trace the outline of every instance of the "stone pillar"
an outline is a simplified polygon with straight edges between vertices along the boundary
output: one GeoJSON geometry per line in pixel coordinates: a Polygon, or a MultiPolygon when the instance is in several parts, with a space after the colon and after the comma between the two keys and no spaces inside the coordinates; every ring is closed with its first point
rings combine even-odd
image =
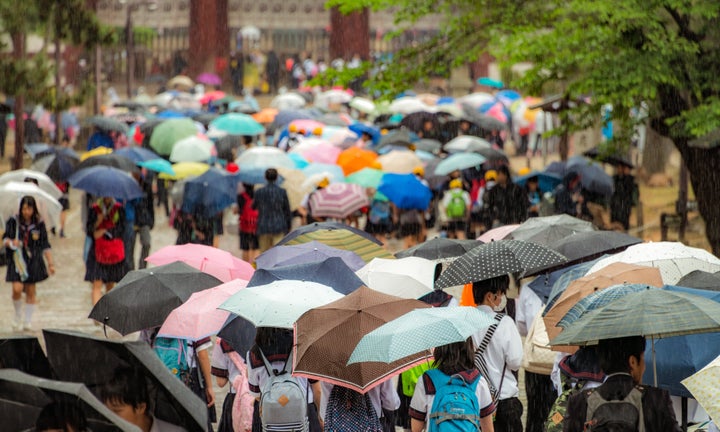
{"type": "Polygon", "coordinates": [[[216,58],[226,58],[229,50],[229,31],[227,18],[228,6],[228,0],[191,0],[189,11],[190,16],[188,62],[188,70],[192,78],[203,72],[215,72],[216,58]]]}
{"type": "Polygon", "coordinates": [[[351,59],[355,54],[359,54],[363,61],[369,59],[370,51],[369,28],[369,17],[370,13],[368,8],[344,16],[337,8],[331,8],[330,15],[331,31],[329,41],[330,60],[337,58],[343,58],[347,60],[351,59]]]}

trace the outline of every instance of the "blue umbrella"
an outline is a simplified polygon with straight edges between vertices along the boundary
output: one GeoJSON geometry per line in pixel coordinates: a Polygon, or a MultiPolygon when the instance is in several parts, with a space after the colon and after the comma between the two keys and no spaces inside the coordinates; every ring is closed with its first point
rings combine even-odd
{"type": "MultiPolygon", "coordinates": [[[[238,172],[234,174],[236,178],[240,183],[249,184],[266,184],[265,174],[266,168],[241,168],[238,172]]],[[[278,184],[281,184],[283,178],[279,178],[278,184]]]]}
{"type": "Polygon", "coordinates": [[[476,80],[478,84],[494,88],[502,89],[504,87],[504,83],[502,81],[490,78],[491,77],[481,77],[476,80]]]}
{"type": "Polygon", "coordinates": [[[183,118],[187,117],[184,113],[177,111],[170,110],[166,110],[159,113],[157,113],[155,117],[159,119],[172,119],[183,118]]]}
{"type": "Polygon", "coordinates": [[[188,213],[199,212],[205,217],[211,217],[235,203],[237,199],[237,180],[235,176],[226,173],[215,168],[211,168],[202,175],[186,181],[184,188],[182,211],[188,213]]]}
{"type": "Polygon", "coordinates": [[[141,147],[137,146],[133,146],[129,147],[125,147],[117,150],[112,154],[123,156],[131,160],[136,163],[161,158],[156,153],[146,148],[141,147]]]}
{"type": "Polygon", "coordinates": [[[342,259],[348,267],[355,271],[363,267],[365,263],[360,256],[353,252],[328,246],[317,241],[310,241],[310,242],[294,245],[283,245],[274,247],[263,253],[256,258],[256,264],[258,269],[264,268],[267,269],[277,267],[323,261],[331,257],[338,257],[342,259]]]}
{"type": "Polygon", "coordinates": [[[381,138],[381,133],[377,128],[360,123],[355,123],[347,127],[349,130],[360,136],[364,133],[366,133],[372,138],[373,145],[377,145],[381,138]]]}
{"type": "Polygon", "coordinates": [[[292,159],[295,164],[296,168],[301,170],[307,167],[310,163],[307,159],[304,158],[301,154],[297,153],[287,153],[291,160],[292,159]]]}
{"type": "Polygon", "coordinates": [[[414,174],[398,174],[388,173],[383,176],[377,190],[384,195],[400,209],[414,209],[423,210],[427,209],[432,198],[432,193],[429,188],[419,181],[414,174]]]}
{"type": "Polygon", "coordinates": [[[627,295],[632,293],[641,291],[652,288],[644,284],[623,284],[609,287],[603,290],[594,293],[582,299],[569,310],[557,324],[558,327],[567,328],[585,313],[592,311],[607,305],[612,302],[618,300],[627,295]]]}
{"type": "Polygon", "coordinates": [[[138,166],[148,169],[148,170],[167,174],[171,176],[175,176],[176,174],[170,162],[164,159],[157,157],[157,158],[144,161],[137,162],[138,166]]]}
{"type": "Polygon", "coordinates": [[[562,180],[561,177],[552,173],[544,172],[532,171],[532,172],[522,176],[515,177],[514,180],[515,183],[521,186],[525,186],[527,180],[534,177],[538,177],[539,187],[540,191],[545,192],[550,192],[554,190],[556,186],[560,184],[562,180]]]}
{"type": "Polygon", "coordinates": [[[438,164],[435,170],[435,175],[447,175],[457,170],[461,170],[470,168],[481,165],[483,163],[487,160],[485,157],[477,153],[463,152],[453,154],[440,162],[438,164]]]}
{"type": "Polygon", "coordinates": [[[107,196],[122,200],[129,200],[143,196],[143,192],[135,179],[129,173],[113,167],[103,166],[94,166],[77,171],[67,179],[70,185],[76,188],[95,196],[103,197],[107,196]]]}
{"type": "Polygon", "coordinates": [[[608,257],[605,255],[592,261],[586,262],[562,269],[565,273],[561,274],[553,285],[549,295],[548,296],[547,304],[542,314],[544,317],[551,308],[552,308],[563,292],[567,289],[568,285],[576,279],[585,275],[590,268],[601,259],[608,257]]]}
{"type": "Polygon", "coordinates": [[[575,156],[568,159],[566,166],[567,172],[574,172],[580,175],[582,187],[590,191],[606,196],[612,195],[614,187],[612,178],[604,171],[601,165],[597,163],[580,156],[575,156]]]}
{"type": "Polygon", "coordinates": [[[346,295],[354,291],[358,288],[363,285],[362,280],[358,278],[351,268],[339,257],[330,257],[323,261],[319,261],[293,265],[275,267],[267,269],[260,268],[255,271],[247,286],[250,287],[265,285],[277,280],[299,280],[315,282],[332,287],[335,290],[346,295]]]}

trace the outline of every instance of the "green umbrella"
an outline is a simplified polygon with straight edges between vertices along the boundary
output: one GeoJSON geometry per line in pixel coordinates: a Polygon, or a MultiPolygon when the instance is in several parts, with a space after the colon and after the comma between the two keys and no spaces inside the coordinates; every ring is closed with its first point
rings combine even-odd
{"type": "Polygon", "coordinates": [[[232,135],[239,135],[252,136],[261,134],[265,132],[265,128],[249,115],[238,113],[229,113],[220,116],[208,124],[210,129],[220,130],[232,135]]]}
{"type": "Polygon", "coordinates": [[[379,185],[384,174],[384,172],[380,170],[372,168],[364,168],[360,170],[347,176],[345,180],[346,183],[350,183],[357,184],[363,187],[368,188],[368,187],[376,189],[379,185]]]}
{"type": "Polygon", "coordinates": [[[348,364],[364,362],[378,362],[389,363],[405,357],[451,343],[464,341],[480,330],[489,326],[495,322],[494,317],[473,307],[444,307],[440,308],[416,309],[377,328],[363,337],[355,348],[349,359],[348,364]]]}
{"type": "Polygon", "coordinates": [[[180,118],[176,119],[170,119],[163,122],[154,128],[150,141],[150,146],[160,155],[169,156],[175,143],[187,137],[197,135],[198,130],[195,124],[191,119],[185,118],[180,118]]]}
{"type": "Polygon", "coordinates": [[[171,176],[175,176],[176,174],[170,162],[164,159],[159,158],[155,159],[150,159],[152,160],[138,162],[137,165],[152,171],[159,173],[163,173],[167,174],[171,176]]]}

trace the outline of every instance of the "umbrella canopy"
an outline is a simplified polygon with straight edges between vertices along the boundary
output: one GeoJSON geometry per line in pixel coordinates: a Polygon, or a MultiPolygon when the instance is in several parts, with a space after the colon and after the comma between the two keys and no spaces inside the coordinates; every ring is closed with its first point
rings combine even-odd
{"type": "Polygon", "coordinates": [[[424,358],[432,358],[431,349],[440,346],[463,341],[479,331],[491,325],[495,322],[492,316],[473,307],[438,307],[436,308],[416,309],[401,316],[381,326],[364,336],[356,346],[349,359],[348,364],[364,362],[378,362],[389,363],[416,354],[422,354],[424,358]]]}
{"type": "Polygon", "coordinates": [[[124,134],[128,133],[128,125],[125,123],[110,117],[94,116],[87,121],[92,125],[105,132],[118,132],[124,134]]]}
{"type": "Polygon", "coordinates": [[[207,163],[191,162],[179,162],[171,166],[173,174],[165,172],[162,173],[158,176],[162,179],[180,180],[189,177],[201,175],[210,169],[210,167],[207,163]]]}
{"type": "Polygon", "coordinates": [[[170,372],[147,343],[143,341],[114,341],[77,332],[62,330],[42,330],[47,349],[48,358],[59,379],[84,384],[96,395],[104,384],[111,380],[117,368],[126,367],[135,368],[142,372],[148,383],[148,392],[154,416],[171,423],[180,425],[190,432],[206,431],[207,421],[207,410],[204,403],[187,386],[170,372]],[[88,363],[88,359],[93,359],[92,363],[88,363]]]}
{"type": "Polygon", "coordinates": [[[162,325],[170,312],[189,299],[192,293],[219,285],[221,281],[182,262],[176,262],[162,266],[132,271],[124,276],[113,290],[101,298],[91,311],[89,317],[114,329],[124,335],[141,330],[148,329],[162,325]]]}
{"type": "Polygon", "coordinates": [[[407,258],[389,259],[376,258],[355,272],[365,285],[376,291],[403,298],[416,299],[433,291],[436,263],[424,258],[414,257],[407,258]]]}
{"type": "Polygon", "coordinates": [[[235,352],[240,353],[246,353],[251,349],[255,342],[257,330],[253,323],[240,316],[231,314],[217,335],[217,336],[230,345],[235,352]]]}
{"type": "Polygon", "coordinates": [[[25,144],[24,149],[28,154],[30,154],[33,160],[41,158],[45,156],[60,154],[70,157],[79,161],[80,157],[73,149],[64,147],[56,147],[56,146],[43,143],[34,143],[32,144],[25,144]]]}
{"type": "Polygon", "coordinates": [[[248,283],[248,287],[253,287],[268,284],[277,280],[297,280],[314,282],[329,286],[342,294],[347,295],[363,285],[363,281],[357,277],[352,269],[339,257],[330,257],[324,260],[306,263],[272,267],[267,269],[263,268],[257,269],[248,283]]]}
{"type": "Polygon", "coordinates": [[[369,200],[363,187],[355,184],[341,183],[333,183],[317,191],[310,195],[309,204],[313,216],[328,217],[339,219],[344,219],[364,207],[369,206],[369,200]]]}
{"type": "Polygon", "coordinates": [[[163,122],[154,128],[150,140],[150,147],[159,154],[165,156],[170,155],[175,144],[184,138],[197,135],[198,130],[194,122],[187,118],[181,118],[179,119],[170,119],[163,122]]]}
{"type": "Polygon", "coordinates": [[[341,148],[333,145],[327,141],[320,138],[311,137],[300,139],[298,144],[293,147],[290,152],[302,155],[307,161],[316,163],[329,164],[335,164],[342,150],[341,148]]]}
{"type": "MultiPolygon", "coordinates": [[[[0,185],[0,225],[4,226],[5,222],[10,218],[19,214],[20,210],[19,203],[24,196],[32,196],[35,200],[41,217],[46,223],[47,227],[56,227],[60,226],[60,215],[62,211],[62,206],[57,199],[33,183],[27,182],[11,181],[0,185]]],[[[16,234],[12,232],[12,237],[16,234]]]]}
{"type": "Polygon", "coordinates": [[[604,170],[601,165],[579,156],[569,158],[566,164],[566,172],[574,172],[579,174],[583,188],[601,195],[608,196],[612,195],[614,186],[612,179],[604,170]]]}
{"type": "Polygon", "coordinates": [[[229,312],[217,309],[221,304],[241,289],[247,286],[248,281],[237,279],[208,289],[193,293],[187,301],[172,311],[165,320],[162,326],[158,332],[158,336],[191,340],[195,341],[218,333],[229,317],[229,312]]]}
{"type": "Polygon", "coordinates": [[[685,275],[694,270],[701,270],[711,272],[720,271],[720,259],[702,249],[689,247],[677,242],[651,242],[638,244],[629,247],[624,251],[604,259],[595,264],[587,273],[592,273],[615,262],[622,262],[655,267],[660,270],[664,283],[669,284],[675,284],[685,275]]]}
{"type": "Polygon", "coordinates": [[[137,165],[148,170],[167,175],[172,177],[176,176],[176,172],[175,172],[171,163],[164,159],[159,158],[146,161],[141,161],[137,162],[137,165]]]}
{"type": "Polygon", "coordinates": [[[0,369],[16,369],[34,376],[44,378],[52,378],[52,373],[50,365],[37,337],[19,336],[0,339],[0,369]]]}
{"type": "MultiPolygon", "coordinates": [[[[599,231],[593,230],[584,232],[577,232],[549,244],[549,247],[565,256],[569,262],[573,262],[595,258],[603,254],[610,254],[619,252],[632,245],[642,243],[641,239],[623,233],[612,231],[599,231]]],[[[719,285],[720,287],[720,279],[718,279],[719,285]]]]}
{"type": "Polygon", "coordinates": [[[140,429],[121,418],[102,403],[85,385],[78,383],[64,382],[41,378],[13,369],[1,369],[0,374],[0,414],[3,419],[3,429],[11,431],[35,430],[36,419],[44,407],[53,402],[68,403],[80,410],[87,421],[87,426],[94,431],[122,431],[135,432],[140,429]]]}
{"type": "Polygon", "coordinates": [[[556,174],[533,171],[522,176],[518,176],[513,179],[515,183],[520,186],[524,187],[529,179],[534,178],[538,178],[538,187],[541,192],[551,192],[562,182],[562,178],[556,174]]]}
{"type": "Polygon", "coordinates": [[[146,261],[157,266],[167,265],[177,261],[180,261],[196,269],[213,276],[223,282],[229,282],[235,279],[249,280],[252,276],[254,272],[253,267],[248,263],[223,250],[209,246],[197,244],[185,244],[183,245],[172,245],[166,246],[155,252],[146,258],[146,261]]]}
{"type": "Polygon", "coordinates": [[[160,157],[154,152],[148,149],[142,147],[136,146],[127,147],[121,148],[113,152],[115,155],[125,157],[131,160],[136,163],[146,161],[154,160],[160,157]]]}
{"type": "Polygon", "coordinates": [[[513,231],[521,225],[518,224],[510,224],[491,229],[481,235],[476,239],[484,243],[488,243],[504,239],[513,231]]]}
{"type": "Polygon", "coordinates": [[[439,153],[442,148],[442,144],[440,141],[433,139],[420,139],[414,143],[417,150],[429,152],[430,153],[436,155],[439,153]]]}
{"type": "Polygon", "coordinates": [[[629,294],[645,290],[649,288],[657,288],[646,284],[621,284],[611,286],[595,292],[580,300],[574,305],[567,312],[557,324],[556,326],[564,329],[568,328],[584,314],[593,310],[598,309],[606,305],[622,298],[629,294]]]}
{"type": "Polygon", "coordinates": [[[492,145],[487,140],[471,135],[460,135],[443,145],[443,149],[448,153],[471,152],[476,152],[483,149],[491,149],[492,145]]]}
{"type": "Polygon", "coordinates": [[[276,130],[281,129],[289,125],[293,120],[300,119],[315,119],[316,115],[309,110],[296,108],[279,108],[279,110],[276,114],[272,123],[271,129],[276,130]]]}
{"type": "Polygon", "coordinates": [[[407,114],[411,114],[417,112],[430,111],[430,107],[416,97],[406,96],[395,99],[389,106],[389,110],[394,113],[407,114]]]}
{"type": "Polygon", "coordinates": [[[93,156],[83,160],[76,166],[76,171],[78,171],[92,167],[100,166],[105,167],[113,167],[130,173],[139,171],[134,161],[124,156],[112,153],[101,155],[93,156]]]}
{"type": "Polygon", "coordinates": [[[311,241],[306,243],[291,245],[279,245],[274,247],[259,255],[256,259],[257,268],[262,269],[268,269],[283,266],[320,262],[332,257],[337,257],[343,260],[345,264],[353,271],[356,271],[366,264],[356,253],[349,251],[332,247],[317,241],[311,241]]]}
{"type": "Polygon", "coordinates": [[[340,223],[325,222],[323,223],[313,223],[297,229],[285,236],[277,245],[289,245],[306,243],[314,240],[329,246],[354,252],[361,257],[363,261],[368,262],[377,257],[382,258],[392,258],[393,256],[379,244],[377,239],[364,232],[340,223]]]}
{"type": "Polygon", "coordinates": [[[188,90],[192,88],[195,84],[192,79],[184,75],[178,75],[170,79],[167,83],[167,89],[183,89],[188,90]]]}
{"type": "Polygon", "coordinates": [[[384,174],[381,170],[372,168],[364,168],[360,170],[349,175],[345,179],[345,183],[350,183],[357,184],[363,187],[376,189],[380,184],[384,174]]]}
{"type": "Polygon", "coordinates": [[[265,128],[256,120],[250,115],[239,113],[228,113],[220,116],[210,122],[209,129],[222,131],[232,135],[237,135],[250,136],[259,135],[265,133],[265,128]]]}
{"type": "Polygon", "coordinates": [[[682,381],[682,383],[692,394],[692,395],[705,410],[712,419],[716,419],[720,418],[720,355],[703,369],[682,381]]]}
{"type": "Polygon", "coordinates": [[[199,212],[205,217],[209,218],[214,216],[226,208],[236,203],[237,197],[237,181],[236,177],[216,168],[211,168],[203,174],[197,177],[187,180],[184,186],[182,208],[182,212],[191,213],[199,212]]]}
{"type": "Polygon", "coordinates": [[[275,108],[279,110],[296,110],[304,107],[307,103],[304,97],[297,93],[290,92],[288,93],[281,94],[272,99],[270,106],[271,108],[275,108]]]}
{"type": "MultiPolygon", "coordinates": [[[[584,275],[589,266],[582,267],[585,263],[576,265],[561,268],[552,272],[539,275],[531,282],[527,285],[531,290],[536,293],[541,300],[543,304],[548,305],[553,288],[560,278],[564,276],[568,272],[576,275],[573,279],[584,275]],[[576,269],[579,265],[583,268],[580,270],[576,269]]],[[[567,287],[565,286],[563,290],[567,287]]]]}
{"type": "Polygon", "coordinates": [[[679,286],[694,288],[717,291],[720,291],[720,272],[711,273],[699,270],[695,270],[682,277],[676,284],[679,286]]]}
{"type": "Polygon", "coordinates": [[[196,82],[203,84],[214,86],[219,86],[222,84],[222,80],[217,74],[206,72],[204,72],[196,77],[196,82]]]}
{"type": "Polygon", "coordinates": [[[412,256],[437,261],[454,259],[464,254],[475,247],[483,243],[475,240],[462,240],[437,237],[405,250],[395,253],[396,258],[403,258],[412,256]]]}
{"type": "Polygon", "coordinates": [[[559,240],[564,239],[576,233],[595,231],[596,229],[592,223],[565,214],[531,218],[512,231],[506,238],[510,239],[527,241],[537,243],[545,246],[549,246],[553,243],[559,240]]]}
{"type": "Polygon", "coordinates": [[[349,103],[350,107],[358,111],[366,114],[370,114],[374,112],[376,108],[375,103],[371,100],[366,98],[360,97],[354,97],[349,103]]]}
{"type": "Polygon", "coordinates": [[[220,309],[226,310],[242,317],[253,323],[257,327],[263,327],[292,328],[295,321],[304,313],[312,308],[325,305],[344,296],[328,286],[313,282],[289,280],[278,280],[266,285],[258,286],[241,290],[221,305],[220,309]]]}
{"type": "Polygon", "coordinates": [[[198,136],[189,136],[175,143],[169,157],[170,161],[175,162],[206,162],[213,156],[218,154],[212,141],[198,136]]]}
{"type": "Polygon", "coordinates": [[[294,161],[288,157],[286,153],[279,149],[274,147],[253,147],[243,152],[235,161],[241,171],[244,169],[260,169],[264,171],[269,168],[278,168],[282,167],[292,169],[295,167],[294,161]]]}
{"type": "Polygon", "coordinates": [[[75,170],[75,168],[79,162],[78,158],[58,152],[56,153],[47,155],[34,160],[30,168],[32,170],[44,173],[54,181],[59,182],[64,182],[75,170]]]}
{"type": "Polygon", "coordinates": [[[3,173],[5,174],[0,175],[0,186],[10,182],[25,182],[28,178],[38,183],[39,188],[54,198],[57,199],[61,198],[63,194],[51,178],[42,172],[26,169],[20,169],[3,173]]]}
{"type": "Polygon", "coordinates": [[[260,111],[251,115],[251,117],[261,124],[269,124],[273,122],[279,111],[274,108],[265,108],[260,111]]]}
{"type": "Polygon", "coordinates": [[[413,174],[396,174],[390,173],[384,175],[380,184],[376,190],[384,195],[400,209],[413,209],[424,210],[428,208],[432,197],[432,191],[425,185],[413,174]]]}
{"type": "Polygon", "coordinates": [[[405,150],[393,150],[388,153],[378,158],[377,161],[382,167],[383,171],[388,173],[407,174],[411,173],[416,167],[423,166],[422,162],[413,151],[405,150]]]}
{"type": "Polygon", "coordinates": [[[461,153],[455,153],[444,159],[435,167],[435,175],[447,175],[458,170],[462,170],[474,167],[479,166],[487,160],[485,157],[479,154],[475,153],[459,152],[461,153]]]}
{"type": "Polygon", "coordinates": [[[386,323],[412,310],[430,306],[417,300],[402,299],[377,292],[363,286],[354,292],[336,301],[311,310],[301,316],[295,326],[295,344],[293,374],[323,381],[349,388],[364,394],[374,387],[418,362],[417,356],[402,359],[389,364],[376,362],[372,362],[347,365],[350,355],[364,335],[386,323]]]}
{"type": "Polygon", "coordinates": [[[331,89],[321,93],[317,95],[314,101],[315,106],[319,107],[323,109],[328,109],[334,104],[346,104],[350,102],[354,97],[349,93],[347,91],[335,89],[331,89]]]}
{"type": "Polygon", "coordinates": [[[316,186],[322,179],[327,178],[332,183],[339,182],[343,182],[344,178],[344,174],[341,168],[335,164],[315,163],[311,163],[302,170],[303,175],[305,175],[308,180],[312,180],[313,186],[316,186]]]}
{"type": "Polygon", "coordinates": [[[376,165],[377,154],[374,152],[356,147],[350,147],[339,154],[336,163],[342,168],[345,175],[347,176],[366,168],[370,168],[376,165]]]}
{"type": "Polygon", "coordinates": [[[444,288],[492,278],[510,273],[526,273],[533,270],[554,266],[567,261],[564,257],[556,252],[537,244],[515,240],[503,240],[480,245],[454,261],[436,282],[436,288],[444,288]]]}
{"type": "MultiPolygon", "coordinates": [[[[281,167],[282,168],[278,168],[278,172],[282,179],[282,183],[280,183],[280,187],[286,191],[288,198],[291,210],[297,210],[304,202],[306,196],[314,190],[314,186],[305,184],[307,180],[306,176],[300,170],[281,167]]],[[[250,171],[257,181],[257,170],[250,171]]],[[[244,182],[243,177],[243,171],[241,170],[238,175],[240,179],[244,182]]],[[[264,182],[264,170],[263,173],[262,171],[264,182]]]]}
{"type": "Polygon", "coordinates": [[[78,171],[68,178],[68,182],[75,188],[79,189],[96,196],[103,197],[107,196],[122,200],[129,200],[143,196],[143,192],[137,182],[131,175],[126,172],[113,167],[101,166],[95,166],[78,171]]]}

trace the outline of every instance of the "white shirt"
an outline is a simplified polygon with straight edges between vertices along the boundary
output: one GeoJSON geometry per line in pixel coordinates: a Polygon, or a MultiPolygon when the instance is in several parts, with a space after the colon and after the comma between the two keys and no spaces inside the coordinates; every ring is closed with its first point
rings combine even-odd
{"type": "Polygon", "coordinates": [[[469,209],[472,203],[470,196],[468,192],[460,188],[454,188],[446,191],[442,199],[441,203],[442,207],[446,209],[452,200],[455,193],[459,191],[461,192],[460,196],[464,201],[467,209],[469,209]]]}
{"type": "MultiPolygon", "coordinates": [[[[502,318],[495,331],[484,354],[489,376],[489,380],[496,388],[500,388],[499,400],[508,399],[519,395],[517,380],[511,371],[516,371],[521,367],[523,354],[523,347],[521,338],[513,320],[507,315],[502,318]],[[505,369],[504,380],[501,376],[503,369],[505,369]]],[[[479,347],[487,331],[487,327],[472,336],[476,347],[479,347]]],[[[489,306],[481,305],[478,309],[493,316],[497,314],[489,306]]]]}
{"type": "Polygon", "coordinates": [[[235,363],[230,358],[229,353],[224,353],[220,341],[217,341],[213,348],[211,359],[211,366],[213,375],[219,376],[227,379],[230,385],[230,393],[235,393],[235,390],[232,384],[237,376],[241,374],[235,363]],[[215,370],[222,372],[227,372],[227,376],[216,375],[215,370]]]}
{"type": "Polygon", "coordinates": [[[186,432],[186,429],[159,419],[153,416],[153,422],[149,432],[186,432]]]}
{"type": "MultiPolygon", "coordinates": [[[[383,414],[382,408],[393,411],[399,408],[401,402],[392,380],[388,380],[377,386],[372,389],[367,393],[379,419],[383,414]]],[[[325,419],[328,401],[329,401],[330,393],[335,385],[321,381],[321,389],[320,418],[325,419]]]]}
{"type": "Polygon", "coordinates": [[[516,300],[516,321],[517,327],[521,336],[527,336],[529,330],[532,326],[534,320],[538,312],[543,306],[542,301],[536,293],[528,286],[531,281],[522,285],[521,287],[519,296],[516,300]]]}

